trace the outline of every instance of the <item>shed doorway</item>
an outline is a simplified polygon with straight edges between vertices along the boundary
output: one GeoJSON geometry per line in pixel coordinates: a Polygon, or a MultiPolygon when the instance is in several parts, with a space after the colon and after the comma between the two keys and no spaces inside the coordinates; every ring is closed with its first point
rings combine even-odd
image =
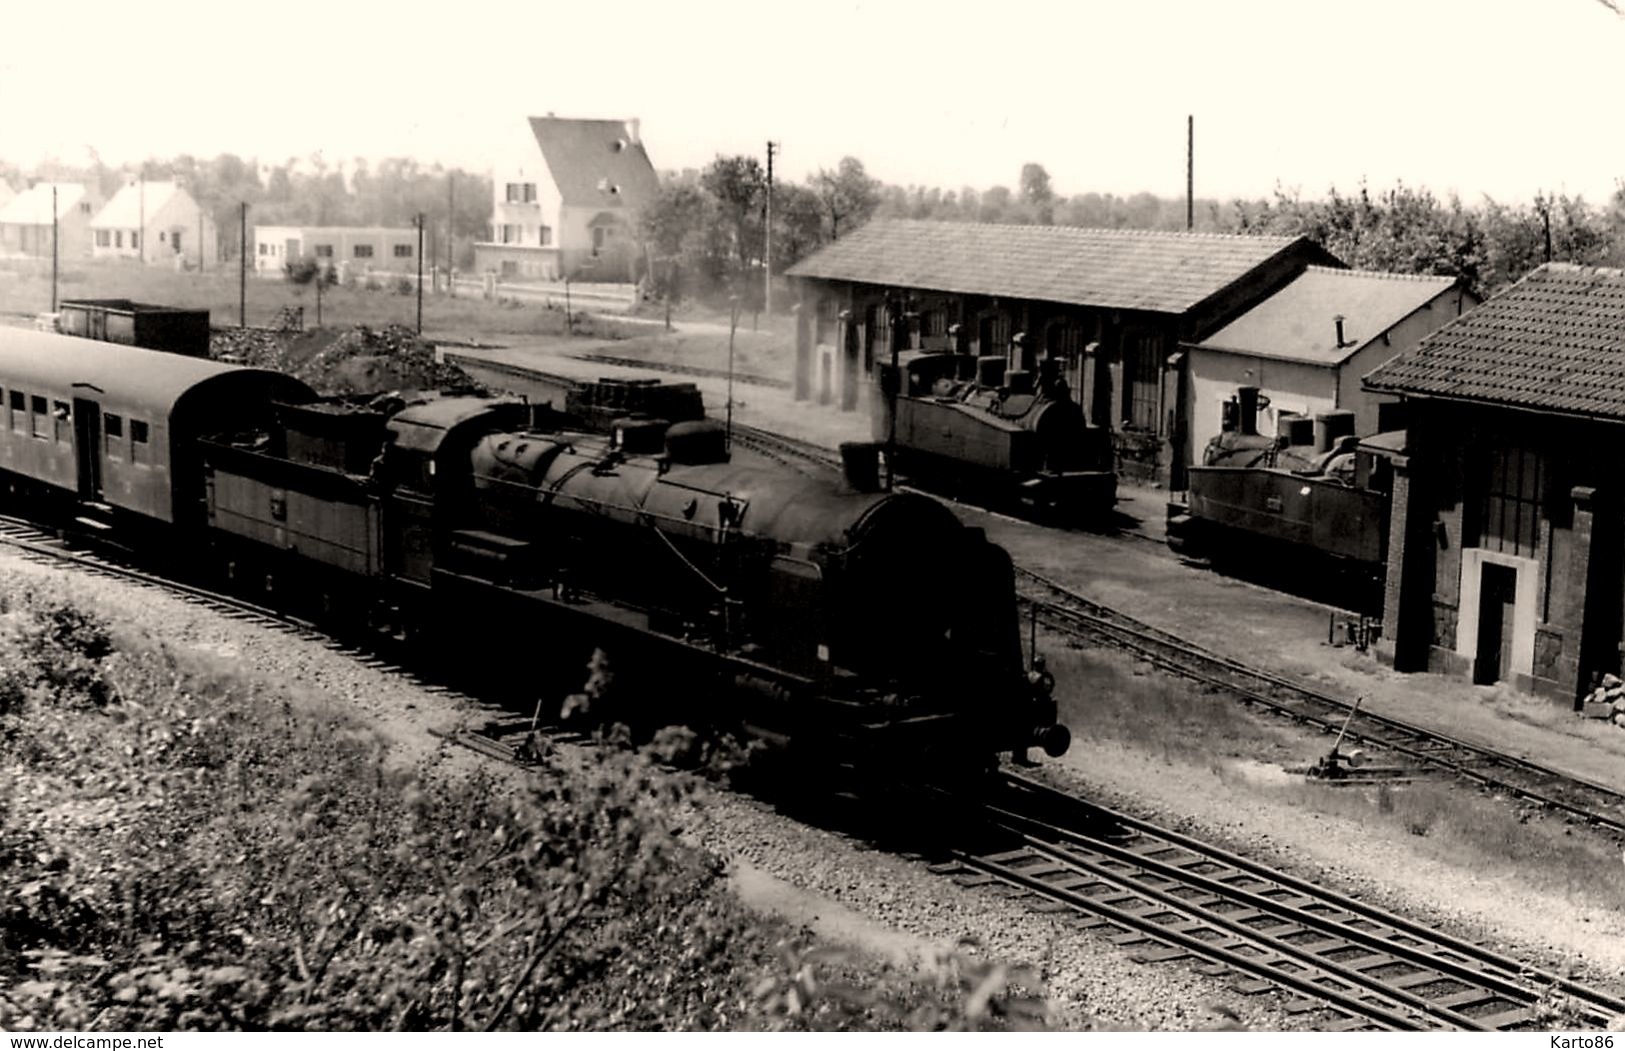
{"type": "Polygon", "coordinates": [[[1511,655],[1514,636],[1514,615],[1517,593],[1517,573],[1514,567],[1487,562],[1482,565],[1482,573],[1477,615],[1478,622],[1477,641],[1472,680],[1477,684],[1490,684],[1504,680],[1511,670],[1511,655]]]}

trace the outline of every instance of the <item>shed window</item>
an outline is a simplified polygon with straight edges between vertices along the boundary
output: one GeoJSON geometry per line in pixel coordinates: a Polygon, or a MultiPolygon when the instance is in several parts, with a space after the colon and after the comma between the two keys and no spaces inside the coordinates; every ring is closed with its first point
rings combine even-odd
{"type": "Polygon", "coordinates": [[[96,245],[99,247],[110,247],[110,232],[107,230],[97,230],[95,233],[96,245]]]}
{"type": "Polygon", "coordinates": [[[260,243],[258,246],[258,255],[264,256],[268,254],[268,245],[264,243],[260,243]]]}
{"type": "Polygon", "coordinates": [[[1484,497],[1480,506],[1479,546],[1487,550],[1524,557],[1532,557],[1538,548],[1542,488],[1549,481],[1547,466],[1539,453],[1524,448],[1498,447],[1486,451],[1484,497]]]}
{"type": "Polygon", "coordinates": [[[409,244],[395,244],[393,247],[393,255],[397,258],[410,258],[413,254],[413,246],[409,244]]]}
{"type": "Polygon", "coordinates": [[[1125,340],[1125,354],[1129,375],[1128,383],[1130,396],[1127,423],[1132,428],[1154,432],[1158,430],[1161,382],[1162,340],[1157,334],[1142,334],[1125,340]]]}
{"type": "Polygon", "coordinates": [[[140,236],[139,231],[132,230],[130,233],[130,244],[131,248],[139,248],[140,246],[139,240],[140,236]]]}
{"type": "Polygon", "coordinates": [[[25,393],[14,388],[10,393],[10,427],[13,432],[20,433],[27,433],[27,402],[25,393]]]}
{"type": "Polygon", "coordinates": [[[332,244],[319,244],[314,247],[315,256],[319,258],[331,258],[334,253],[332,244]]]}
{"type": "Polygon", "coordinates": [[[51,426],[49,414],[48,400],[44,397],[35,395],[31,397],[30,404],[31,433],[33,437],[42,438],[50,437],[51,426]]]}
{"type": "Polygon", "coordinates": [[[356,258],[371,258],[373,255],[373,246],[369,244],[358,244],[353,246],[353,256],[356,258]]]}

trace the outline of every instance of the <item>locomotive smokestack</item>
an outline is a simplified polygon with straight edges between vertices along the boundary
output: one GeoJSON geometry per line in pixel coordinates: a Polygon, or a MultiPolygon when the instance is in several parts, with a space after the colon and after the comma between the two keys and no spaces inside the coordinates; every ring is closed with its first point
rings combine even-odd
{"type": "Polygon", "coordinates": [[[1243,386],[1238,388],[1238,399],[1240,408],[1239,417],[1239,432],[1243,435],[1257,435],[1257,417],[1259,393],[1259,388],[1252,386],[1243,386]]]}

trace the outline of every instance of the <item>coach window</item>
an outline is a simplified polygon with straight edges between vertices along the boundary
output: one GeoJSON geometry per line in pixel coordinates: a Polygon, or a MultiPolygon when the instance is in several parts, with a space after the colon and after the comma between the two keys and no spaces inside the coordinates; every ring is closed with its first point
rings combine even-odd
{"type": "Polygon", "coordinates": [[[30,407],[31,436],[38,438],[49,438],[51,429],[48,401],[44,396],[31,396],[30,407]]]}
{"type": "Polygon", "coordinates": [[[11,430],[17,433],[26,433],[27,427],[27,409],[26,396],[24,392],[13,389],[10,394],[10,424],[11,430]]]}
{"type": "Polygon", "coordinates": [[[71,444],[72,434],[71,409],[67,402],[56,401],[53,406],[52,414],[54,426],[54,437],[57,442],[71,444]]]}
{"type": "Polygon", "coordinates": [[[123,420],[120,415],[109,413],[104,414],[103,428],[105,439],[105,447],[107,458],[111,460],[122,460],[124,444],[123,420]]]}
{"type": "Polygon", "coordinates": [[[131,463],[151,464],[150,453],[148,447],[149,436],[147,422],[131,418],[130,423],[131,449],[131,463]]]}

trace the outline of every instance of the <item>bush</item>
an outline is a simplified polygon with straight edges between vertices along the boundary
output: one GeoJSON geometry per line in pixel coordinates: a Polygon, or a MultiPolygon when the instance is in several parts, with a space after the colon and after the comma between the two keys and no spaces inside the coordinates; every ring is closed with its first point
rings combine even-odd
{"type": "Polygon", "coordinates": [[[322,266],[314,257],[304,256],[287,262],[283,267],[288,281],[295,284],[304,285],[310,284],[322,272],[322,266]]]}
{"type": "Polygon", "coordinates": [[[396,295],[407,296],[413,295],[416,291],[416,284],[413,278],[403,276],[399,276],[394,280],[393,289],[396,295]]]}

